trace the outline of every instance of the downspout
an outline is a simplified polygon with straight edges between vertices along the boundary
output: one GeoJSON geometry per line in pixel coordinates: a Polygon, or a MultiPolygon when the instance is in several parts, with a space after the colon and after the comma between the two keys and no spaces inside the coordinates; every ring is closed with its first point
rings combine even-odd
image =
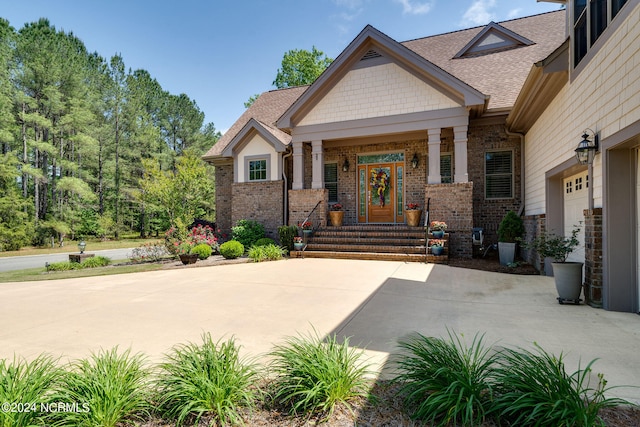
{"type": "Polygon", "coordinates": [[[288,180],[286,174],[286,159],[292,155],[292,150],[291,152],[288,148],[286,152],[282,158],[282,175],[284,183],[283,211],[283,225],[288,225],[288,180]]]}
{"type": "Polygon", "coordinates": [[[524,151],[525,134],[518,132],[511,132],[505,125],[505,131],[507,135],[511,137],[516,136],[520,138],[521,164],[520,181],[521,179],[520,190],[521,204],[518,210],[518,215],[521,216],[524,214],[525,202],[524,204],[525,198],[525,149],[524,151]]]}

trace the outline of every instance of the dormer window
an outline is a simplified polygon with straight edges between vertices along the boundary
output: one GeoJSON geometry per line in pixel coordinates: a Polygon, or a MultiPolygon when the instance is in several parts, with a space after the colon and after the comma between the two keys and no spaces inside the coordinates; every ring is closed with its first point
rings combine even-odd
{"type": "Polygon", "coordinates": [[[604,32],[609,24],[622,8],[628,0],[573,0],[573,35],[574,67],[578,65],[583,58],[604,32]]]}

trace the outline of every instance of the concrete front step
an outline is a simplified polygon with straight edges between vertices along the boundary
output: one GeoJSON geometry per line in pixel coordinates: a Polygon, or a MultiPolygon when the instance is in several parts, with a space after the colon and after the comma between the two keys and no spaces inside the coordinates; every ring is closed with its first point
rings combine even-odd
{"type": "Polygon", "coordinates": [[[373,245],[365,243],[361,244],[343,243],[318,243],[314,240],[311,240],[307,246],[307,250],[326,251],[364,252],[389,253],[401,253],[422,254],[426,254],[427,250],[426,246],[421,246],[417,245],[411,246],[381,245],[373,245]]]}
{"type": "MultiPolygon", "coordinates": [[[[376,260],[387,261],[420,262],[426,262],[427,258],[425,254],[382,253],[366,252],[350,252],[328,251],[321,251],[305,250],[304,252],[300,251],[293,251],[290,253],[291,257],[323,258],[342,259],[376,260]]],[[[445,257],[438,257],[443,259],[443,263],[445,257]]]]}
{"type": "Polygon", "coordinates": [[[419,246],[426,247],[426,239],[401,238],[393,237],[386,238],[384,237],[371,237],[349,236],[327,236],[323,235],[321,236],[315,236],[311,239],[313,243],[326,244],[326,243],[342,245],[343,244],[352,245],[350,244],[359,245],[369,245],[374,246],[378,245],[411,246],[419,246]]]}

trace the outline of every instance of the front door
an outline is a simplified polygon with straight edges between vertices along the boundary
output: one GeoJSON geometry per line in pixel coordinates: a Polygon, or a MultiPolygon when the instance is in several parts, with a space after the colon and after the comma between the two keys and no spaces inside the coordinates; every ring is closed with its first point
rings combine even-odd
{"type": "Polygon", "coordinates": [[[358,165],[358,223],[404,223],[403,196],[403,177],[404,163],[396,161],[365,164],[358,165]]]}

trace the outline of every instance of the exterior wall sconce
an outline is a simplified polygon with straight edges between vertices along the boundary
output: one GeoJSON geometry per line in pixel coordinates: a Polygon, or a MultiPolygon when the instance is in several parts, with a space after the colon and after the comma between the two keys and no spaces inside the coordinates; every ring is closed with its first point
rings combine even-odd
{"type": "Polygon", "coordinates": [[[418,167],[419,162],[419,158],[417,154],[418,153],[414,153],[413,157],[411,161],[411,164],[414,169],[418,167]]]}
{"type": "Polygon", "coordinates": [[[586,128],[583,133],[582,139],[575,150],[576,158],[581,165],[592,165],[595,155],[598,150],[599,146],[599,139],[598,135],[593,130],[586,128]],[[591,133],[593,140],[589,139],[591,133]]]}
{"type": "Polygon", "coordinates": [[[344,162],[342,166],[342,171],[344,172],[348,172],[349,170],[350,165],[348,160],[345,156],[345,158],[344,162]]]}

